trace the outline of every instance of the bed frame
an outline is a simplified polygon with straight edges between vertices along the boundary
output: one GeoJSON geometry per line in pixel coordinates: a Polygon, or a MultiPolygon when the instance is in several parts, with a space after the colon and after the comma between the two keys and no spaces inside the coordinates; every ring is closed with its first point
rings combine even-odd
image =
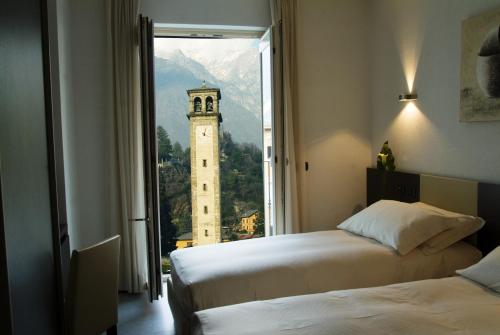
{"type": "Polygon", "coordinates": [[[500,245],[500,185],[467,180],[404,172],[389,172],[372,168],[367,168],[367,206],[379,200],[384,199],[411,202],[421,201],[448,210],[481,217],[487,222],[477,235],[477,246],[485,255],[496,247],[500,245]]]}

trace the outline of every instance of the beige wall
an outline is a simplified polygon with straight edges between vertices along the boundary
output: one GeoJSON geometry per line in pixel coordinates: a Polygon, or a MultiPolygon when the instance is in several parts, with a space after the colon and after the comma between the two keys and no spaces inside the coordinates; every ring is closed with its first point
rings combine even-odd
{"type": "Polygon", "coordinates": [[[301,184],[300,196],[302,216],[302,230],[309,231],[331,229],[352,214],[354,210],[365,203],[365,169],[370,163],[371,152],[369,126],[370,119],[369,106],[369,68],[370,50],[368,46],[370,26],[368,22],[368,2],[363,0],[317,0],[313,1],[299,0],[297,11],[297,46],[298,94],[299,154],[298,167],[301,184]],[[309,161],[309,171],[305,172],[304,161],[309,161]]]}
{"type": "Polygon", "coordinates": [[[385,139],[389,140],[396,157],[396,164],[398,169],[474,179],[493,182],[500,182],[500,122],[476,123],[459,123],[460,64],[461,42],[461,21],[470,16],[479,14],[486,10],[500,7],[500,0],[373,0],[373,29],[370,36],[372,55],[372,144],[373,152],[377,152],[385,139]],[[420,96],[415,109],[397,102],[397,95],[408,89],[408,77],[410,81],[415,76],[414,87],[420,96]]]}

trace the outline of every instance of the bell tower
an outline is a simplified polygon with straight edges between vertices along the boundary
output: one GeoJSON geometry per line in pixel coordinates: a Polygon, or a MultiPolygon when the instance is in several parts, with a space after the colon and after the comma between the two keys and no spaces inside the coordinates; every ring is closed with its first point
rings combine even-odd
{"type": "Polygon", "coordinates": [[[220,193],[220,171],[219,138],[219,126],[223,119],[219,111],[219,102],[221,98],[220,89],[216,88],[207,88],[204,81],[202,87],[188,90],[189,104],[187,117],[190,121],[190,141],[191,175],[192,213],[192,224],[193,246],[212,244],[221,242],[220,193]]]}

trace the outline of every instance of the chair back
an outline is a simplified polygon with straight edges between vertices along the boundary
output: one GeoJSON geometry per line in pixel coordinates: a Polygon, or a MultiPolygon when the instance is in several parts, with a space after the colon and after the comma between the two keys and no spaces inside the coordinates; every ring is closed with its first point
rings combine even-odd
{"type": "Polygon", "coordinates": [[[71,257],[69,279],[66,303],[68,322],[68,331],[70,335],[96,335],[100,334],[118,323],[118,279],[120,244],[120,236],[115,236],[100,243],[81,250],[74,250],[71,257]]]}

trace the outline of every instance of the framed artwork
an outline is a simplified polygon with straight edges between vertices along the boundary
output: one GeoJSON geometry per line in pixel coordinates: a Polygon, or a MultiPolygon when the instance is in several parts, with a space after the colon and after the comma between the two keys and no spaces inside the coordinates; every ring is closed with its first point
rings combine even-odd
{"type": "Polygon", "coordinates": [[[500,8],[477,16],[466,19],[462,23],[461,80],[460,109],[460,121],[468,122],[475,121],[496,121],[500,120],[500,8]]]}

